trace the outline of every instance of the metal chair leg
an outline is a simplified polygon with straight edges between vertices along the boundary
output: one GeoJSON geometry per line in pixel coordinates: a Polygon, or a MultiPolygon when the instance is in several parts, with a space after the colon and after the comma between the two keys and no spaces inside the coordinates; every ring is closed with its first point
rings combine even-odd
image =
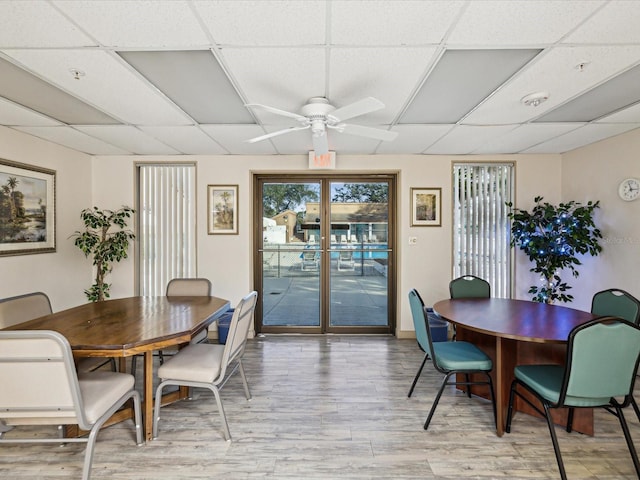
{"type": "Polygon", "coordinates": [[[417,372],[410,389],[408,393],[408,397],[411,397],[413,391],[417,383],[419,377],[429,357],[426,353],[421,364],[417,372]]]}
{"type": "Polygon", "coordinates": [[[437,406],[445,387],[448,384],[447,381],[451,375],[456,373],[448,373],[444,378],[435,399],[433,403],[423,428],[426,430],[428,429],[429,425],[437,406]]]}
{"type": "Polygon", "coordinates": [[[551,438],[557,462],[559,469],[561,480],[567,480],[566,474],[563,463],[560,450],[559,445],[555,431],[555,429],[549,408],[546,402],[543,402],[544,411],[550,433],[551,438]]]}
{"type": "Polygon", "coordinates": [[[637,476],[640,478],[640,462],[631,437],[627,423],[622,410],[619,405],[615,405],[617,416],[621,425],[629,451],[633,461],[637,476]]]}

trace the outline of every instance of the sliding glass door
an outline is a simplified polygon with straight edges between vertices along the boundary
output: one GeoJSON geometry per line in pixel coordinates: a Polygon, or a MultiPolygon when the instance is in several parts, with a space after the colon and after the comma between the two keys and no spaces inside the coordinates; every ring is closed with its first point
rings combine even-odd
{"type": "Polygon", "coordinates": [[[255,282],[261,299],[257,312],[257,329],[263,333],[293,332],[302,333],[391,333],[393,325],[395,272],[393,232],[394,176],[281,176],[265,175],[255,177],[255,282]]]}

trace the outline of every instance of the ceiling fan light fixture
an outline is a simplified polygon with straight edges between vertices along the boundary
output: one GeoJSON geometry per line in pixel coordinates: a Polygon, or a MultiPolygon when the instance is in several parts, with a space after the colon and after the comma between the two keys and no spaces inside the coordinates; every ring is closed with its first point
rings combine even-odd
{"type": "Polygon", "coordinates": [[[532,93],[522,98],[521,101],[525,106],[536,107],[548,100],[549,96],[548,92],[535,92],[537,93],[532,93]]]}

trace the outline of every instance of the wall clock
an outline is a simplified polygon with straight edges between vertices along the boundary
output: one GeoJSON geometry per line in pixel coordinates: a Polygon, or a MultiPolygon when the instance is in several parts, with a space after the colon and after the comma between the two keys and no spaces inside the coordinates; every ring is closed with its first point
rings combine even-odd
{"type": "Polygon", "coordinates": [[[618,193],[621,199],[627,201],[631,201],[635,200],[640,197],[640,180],[633,178],[627,178],[621,182],[618,189],[618,193]]]}

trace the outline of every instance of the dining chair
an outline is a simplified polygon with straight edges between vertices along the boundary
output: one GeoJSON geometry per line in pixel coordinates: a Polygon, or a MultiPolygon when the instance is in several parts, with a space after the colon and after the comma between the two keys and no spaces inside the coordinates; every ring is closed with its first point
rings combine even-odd
{"type": "MultiPolygon", "coordinates": [[[[640,324],[640,301],[628,292],[620,289],[612,288],[595,293],[592,298],[591,313],[603,316],[613,316],[621,318],[636,324],[640,324]]],[[[637,418],[640,422],[640,409],[634,397],[632,395],[631,403],[637,418]]]]}
{"type": "MultiPolygon", "coordinates": [[[[49,297],[44,292],[33,292],[26,294],[0,299],[0,329],[15,325],[53,313],[49,297]]],[[[93,371],[109,363],[113,372],[116,370],[115,358],[95,357],[81,357],[76,360],[78,371],[93,371]]]]}
{"type": "MultiPolygon", "coordinates": [[[[203,278],[174,278],[168,282],[165,293],[166,297],[189,296],[211,296],[212,285],[209,279],[203,278]]],[[[190,343],[202,343],[208,341],[208,329],[205,328],[191,339],[190,343]]],[[[132,360],[131,372],[135,375],[137,366],[137,357],[140,355],[133,355],[132,360]]],[[[165,356],[171,354],[158,349],[158,357],[161,364],[165,361],[165,356]]]]}
{"type": "Polygon", "coordinates": [[[82,442],[87,444],[85,451],[82,479],[89,480],[97,436],[102,425],[129,400],[133,400],[136,443],[141,446],[142,440],[140,396],[134,388],[134,377],[130,374],[106,371],[87,372],[78,374],[70,346],[66,338],[58,332],[43,330],[16,330],[12,331],[0,331],[0,377],[2,381],[0,392],[0,419],[7,428],[0,429],[0,443],[53,443],[62,444],[82,442]],[[73,438],[52,438],[35,436],[29,431],[24,435],[16,435],[21,429],[11,428],[22,425],[76,425],[89,432],[88,436],[73,438]]]}
{"type": "Polygon", "coordinates": [[[622,410],[631,403],[637,367],[640,357],[640,327],[626,320],[610,316],[595,319],[573,328],[569,334],[565,365],[519,365],[514,368],[515,378],[512,383],[505,432],[510,432],[513,415],[513,406],[516,395],[546,419],[561,478],[566,480],[566,474],[551,414],[551,409],[568,407],[567,432],[571,432],[574,409],[602,407],[615,413],[621,426],[637,474],[640,479],[640,463],[622,410]],[[520,391],[524,390],[536,398],[542,409],[520,391]]]}
{"type": "Polygon", "coordinates": [[[449,284],[450,298],[454,299],[459,298],[489,298],[491,294],[490,284],[485,280],[479,277],[472,275],[465,275],[452,280],[449,284]]]}
{"type": "Polygon", "coordinates": [[[470,386],[475,385],[484,385],[488,386],[493,411],[494,425],[497,425],[496,414],[496,407],[493,383],[489,372],[493,369],[492,361],[484,352],[471,343],[459,341],[453,342],[433,342],[423,301],[416,289],[412,289],[409,293],[409,302],[418,340],[425,353],[423,360],[408,395],[411,396],[418,378],[428,358],[431,358],[435,369],[445,375],[443,379],[424,425],[424,429],[427,430],[445,387],[451,385],[465,385],[470,397],[470,386]],[[486,381],[475,381],[470,378],[471,373],[486,376],[486,381]],[[457,378],[457,374],[465,374],[465,380],[460,382],[457,378]],[[453,380],[449,380],[453,375],[453,380]]]}
{"type": "Polygon", "coordinates": [[[246,398],[250,401],[251,395],[242,362],[249,331],[254,319],[254,312],[257,300],[257,292],[253,291],[244,297],[235,308],[229,327],[226,343],[222,345],[201,343],[188,345],[163,364],[157,371],[160,382],[157,388],[153,424],[153,438],[157,438],[161,404],[162,392],[165,387],[170,385],[209,389],[213,392],[222,423],[225,439],[231,442],[231,436],[223,406],[220,391],[229,379],[235,372],[239,372],[242,379],[246,398]]]}

